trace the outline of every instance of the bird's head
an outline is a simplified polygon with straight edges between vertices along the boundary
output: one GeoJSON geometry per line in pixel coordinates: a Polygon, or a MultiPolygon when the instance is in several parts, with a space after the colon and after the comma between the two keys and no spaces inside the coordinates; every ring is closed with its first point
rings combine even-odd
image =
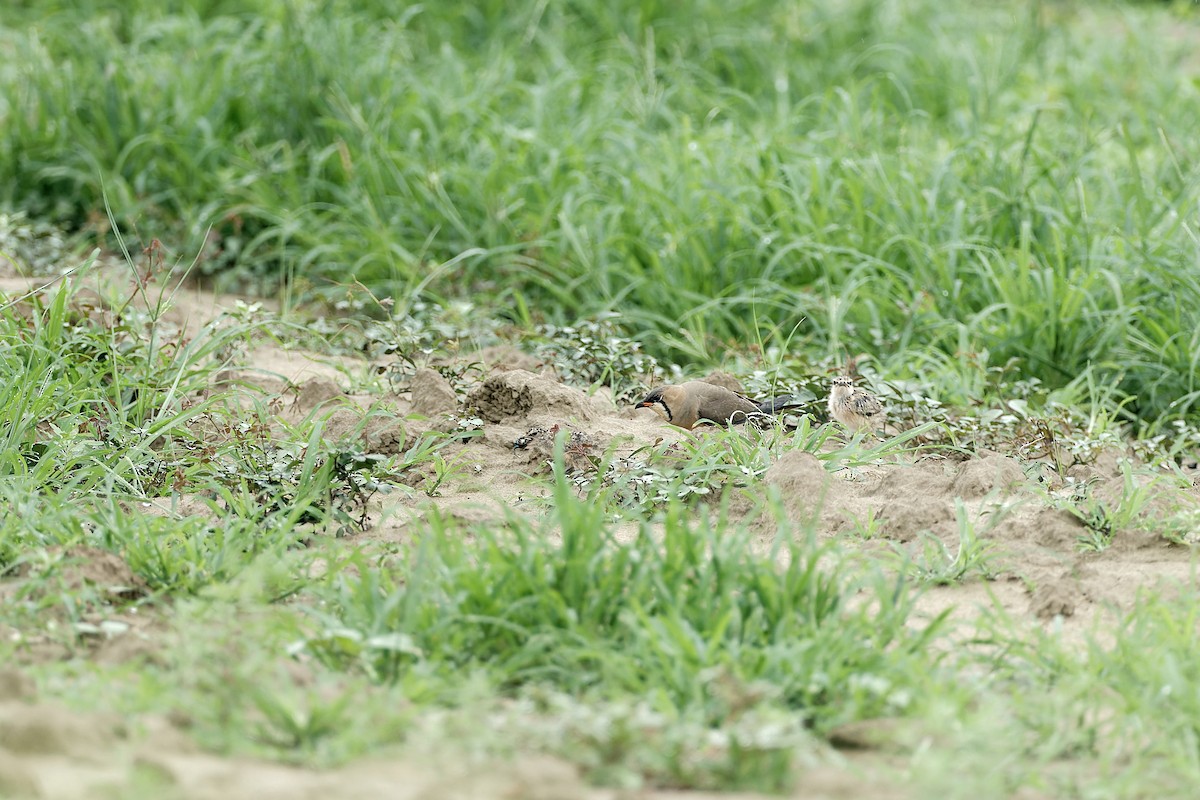
{"type": "Polygon", "coordinates": [[[831,398],[835,400],[840,400],[850,396],[853,391],[853,382],[849,377],[843,376],[839,376],[832,379],[831,383],[830,394],[831,398]]]}
{"type": "Polygon", "coordinates": [[[665,418],[668,422],[672,421],[672,412],[669,403],[669,390],[675,387],[660,387],[650,391],[637,405],[638,408],[651,408],[665,418]]]}

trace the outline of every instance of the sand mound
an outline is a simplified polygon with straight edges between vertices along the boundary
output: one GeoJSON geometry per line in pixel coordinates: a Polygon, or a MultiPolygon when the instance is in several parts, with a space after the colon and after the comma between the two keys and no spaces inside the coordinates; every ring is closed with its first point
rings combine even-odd
{"type": "Polygon", "coordinates": [[[294,401],[294,406],[297,411],[307,412],[332,401],[342,399],[345,395],[335,382],[327,378],[315,377],[303,382],[298,389],[294,401]]]}
{"type": "Polygon", "coordinates": [[[79,545],[70,548],[51,550],[59,557],[53,562],[43,566],[27,565],[16,574],[23,577],[32,577],[36,572],[47,577],[57,578],[56,584],[73,593],[88,589],[99,598],[105,600],[131,600],[145,595],[147,590],[146,582],[132,570],[124,559],[112,552],[89,546],[79,545]]]}
{"type": "Polygon", "coordinates": [[[512,370],[491,375],[468,394],[468,402],[487,422],[504,422],[516,419],[543,418],[550,416],[587,421],[595,419],[604,412],[581,391],[533,374],[524,370],[512,370]]]}
{"type": "Polygon", "coordinates": [[[459,406],[458,398],[449,380],[444,376],[431,368],[419,368],[412,378],[410,384],[413,412],[429,417],[455,412],[459,406]]]}
{"type": "Polygon", "coordinates": [[[952,485],[954,495],[964,499],[975,499],[983,497],[993,491],[998,491],[1003,494],[1010,494],[1018,490],[1026,481],[1025,474],[1018,461],[996,453],[981,454],[980,458],[968,460],[961,465],[952,485]]]}
{"type": "Polygon", "coordinates": [[[848,508],[849,492],[842,481],[834,479],[817,457],[811,453],[792,451],[785,454],[769,468],[764,477],[766,484],[777,487],[785,502],[790,518],[799,524],[817,524],[823,527],[839,527],[845,522],[844,515],[848,508]]]}

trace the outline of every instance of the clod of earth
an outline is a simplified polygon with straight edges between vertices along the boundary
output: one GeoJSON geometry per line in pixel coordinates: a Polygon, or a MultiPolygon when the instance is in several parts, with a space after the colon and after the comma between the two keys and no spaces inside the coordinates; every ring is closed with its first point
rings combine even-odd
{"type": "Polygon", "coordinates": [[[548,415],[581,420],[595,420],[603,411],[598,404],[582,392],[523,370],[512,370],[491,375],[468,394],[468,404],[476,409],[484,420],[495,423],[538,415],[548,415]]]}

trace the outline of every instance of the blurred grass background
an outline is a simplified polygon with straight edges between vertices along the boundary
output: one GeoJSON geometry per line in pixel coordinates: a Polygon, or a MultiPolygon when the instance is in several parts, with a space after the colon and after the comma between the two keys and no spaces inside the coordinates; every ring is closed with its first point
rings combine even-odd
{"type": "Polygon", "coordinates": [[[142,245],[155,238],[219,287],[284,292],[301,299],[340,297],[354,280],[385,296],[469,297],[522,323],[616,311],[653,354],[691,364],[718,363],[731,342],[788,344],[796,355],[873,353],[890,377],[933,381],[951,401],[967,370],[1005,366],[1054,388],[1086,373],[1144,423],[1199,417],[1200,287],[1196,236],[1200,141],[1200,21],[1188,5],[929,0],[786,3],[756,0],[411,3],[331,0],[9,0],[0,19],[0,205],[110,239],[106,202],[120,231],[142,245]]]}

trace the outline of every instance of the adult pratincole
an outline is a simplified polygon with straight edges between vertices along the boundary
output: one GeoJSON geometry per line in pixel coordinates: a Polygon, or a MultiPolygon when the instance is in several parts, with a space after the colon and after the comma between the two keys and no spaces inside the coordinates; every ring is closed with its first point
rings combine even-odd
{"type": "Polygon", "coordinates": [[[743,423],[751,419],[777,413],[797,405],[792,395],[781,396],[759,403],[724,387],[702,381],[693,380],[677,385],[665,385],[654,389],[637,405],[654,409],[670,423],[691,430],[697,423],[706,422],[723,425],[743,423]]]}

